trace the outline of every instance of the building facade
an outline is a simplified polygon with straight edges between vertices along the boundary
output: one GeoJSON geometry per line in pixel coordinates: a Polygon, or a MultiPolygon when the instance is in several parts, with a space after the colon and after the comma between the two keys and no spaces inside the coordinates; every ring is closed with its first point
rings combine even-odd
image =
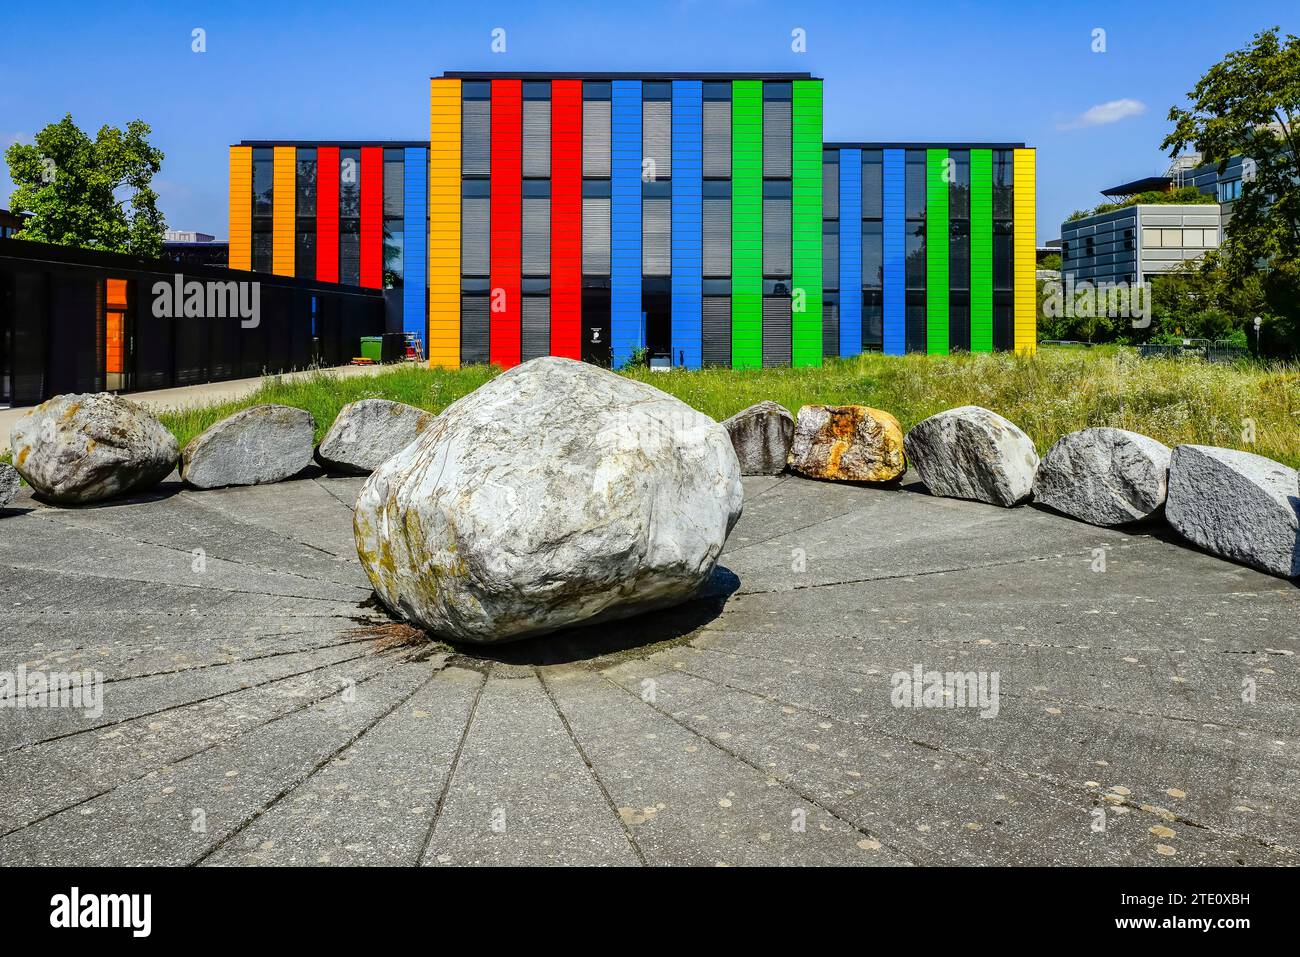
{"type": "Polygon", "coordinates": [[[1034,348],[1035,153],[1021,144],[823,143],[823,80],[809,74],[447,73],[431,80],[429,143],[243,143],[231,149],[231,265],[388,289],[402,303],[395,327],[420,336],[431,364],[450,367],[489,362],[507,367],[548,353],[618,367],[638,357],[655,366],[748,368],[809,365],[875,348],[890,353],[1034,348]]]}
{"type": "Polygon", "coordinates": [[[826,355],[851,356],[872,348],[892,355],[912,351],[943,355],[952,351],[1033,350],[1036,342],[1035,152],[1021,144],[952,144],[827,143],[824,150],[823,223],[826,355]]]}
{"type": "Polygon", "coordinates": [[[389,330],[425,334],[428,144],[423,142],[286,142],[246,141],[230,148],[230,194],[229,268],[384,290],[389,330]]]}

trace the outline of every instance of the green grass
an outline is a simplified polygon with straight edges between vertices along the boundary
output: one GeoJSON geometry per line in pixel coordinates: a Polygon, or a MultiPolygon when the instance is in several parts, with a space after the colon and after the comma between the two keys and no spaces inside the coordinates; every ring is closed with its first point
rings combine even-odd
{"type": "MultiPolygon", "coordinates": [[[[645,369],[629,370],[625,375],[655,385],[719,420],[763,399],[776,401],[795,412],[803,403],[865,404],[892,412],[906,430],[929,415],[958,405],[975,404],[997,411],[1027,430],[1042,452],[1066,432],[1093,426],[1114,426],[1143,433],[1170,445],[1195,443],[1245,449],[1300,468],[1300,369],[1294,366],[1218,365],[1191,360],[1139,359],[1133,351],[1112,346],[1084,350],[1044,346],[1034,358],[1005,354],[888,357],[877,354],[830,362],[821,368],[652,372],[645,369]],[[1254,442],[1247,439],[1253,421],[1254,442]]],[[[162,414],[161,418],[182,444],[218,420],[248,406],[271,402],[306,408],[315,415],[319,439],[344,404],[369,396],[394,399],[437,412],[491,378],[497,370],[482,366],[452,371],[407,366],[369,376],[341,379],[325,373],[292,382],[269,377],[256,393],[238,401],[162,414]]]]}

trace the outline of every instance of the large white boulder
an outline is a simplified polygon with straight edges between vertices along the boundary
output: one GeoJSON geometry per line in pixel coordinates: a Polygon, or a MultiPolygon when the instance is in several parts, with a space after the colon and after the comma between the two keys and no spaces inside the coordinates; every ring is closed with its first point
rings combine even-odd
{"type": "Polygon", "coordinates": [[[312,463],[315,418],[306,410],[280,405],[268,404],[248,408],[218,422],[190,441],[182,452],[181,475],[187,484],[202,489],[275,483],[294,476],[312,463]]]}
{"type": "Polygon", "coordinates": [[[907,433],[904,444],[908,460],[930,492],[937,496],[976,500],[1006,507],[1020,504],[1030,496],[1039,459],[1033,442],[1022,430],[1001,415],[978,406],[964,406],[942,412],[923,420],[907,433]]]}
{"type": "Polygon", "coordinates": [[[401,402],[372,398],[349,403],[343,407],[316,450],[316,457],[321,464],[330,470],[352,474],[368,474],[416,439],[437,418],[434,413],[401,402]]]}
{"type": "Polygon", "coordinates": [[[730,436],[743,475],[777,475],[785,470],[794,434],[795,418],[787,409],[775,402],[763,401],[744,409],[721,423],[730,436]]]}
{"type": "Polygon", "coordinates": [[[657,389],[577,361],[548,356],[519,365],[454,403],[412,444],[379,467],[366,482],[356,503],[354,525],[358,554],[380,599],[395,613],[447,639],[486,643],[507,641],[575,625],[623,617],[690,599],[710,576],[726,538],[741,512],[743,495],[738,463],[727,433],[718,423],[657,389]]]}
{"type": "Polygon", "coordinates": [[[1191,542],[1215,554],[1284,577],[1300,576],[1300,550],[1297,546],[1300,529],[1300,484],[1295,470],[1267,458],[1250,453],[1206,446],[1185,445],[1174,448],[1170,463],[1166,517],[1172,527],[1191,542]]]}
{"type": "Polygon", "coordinates": [[[1100,526],[1114,526],[1149,518],[1157,514],[1165,504],[1171,449],[1167,446],[1142,434],[1120,429],[1104,427],[1084,429],[1065,435],[1050,448],[1041,461],[1034,482],[1034,501],[1079,520],[1100,526]]]}
{"type": "Polygon", "coordinates": [[[141,406],[110,393],[58,395],[27,412],[11,429],[10,444],[14,466],[42,499],[61,504],[88,504],[153,487],[172,471],[178,457],[175,437],[141,406]]]}

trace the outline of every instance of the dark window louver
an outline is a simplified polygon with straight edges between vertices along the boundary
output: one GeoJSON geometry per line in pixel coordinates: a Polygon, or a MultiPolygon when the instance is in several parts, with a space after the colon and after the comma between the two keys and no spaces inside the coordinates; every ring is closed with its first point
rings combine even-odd
{"type": "Polygon", "coordinates": [[[548,297],[540,296],[524,296],[522,300],[521,327],[521,357],[523,361],[548,355],[550,351],[550,301],[548,297]]]}
{"type": "Polygon", "coordinates": [[[524,275],[544,276],[549,274],[550,204],[549,198],[525,197],[523,201],[522,220],[522,271],[524,275]]]}
{"type": "Polygon", "coordinates": [[[823,230],[823,288],[833,290],[839,288],[839,242],[838,223],[831,223],[832,228],[823,230]]]}
{"type": "Polygon", "coordinates": [[[671,199],[666,197],[643,198],[643,274],[650,276],[668,276],[671,271],[671,199]]]}
{"type": "Polygon", "coordinates": [[[791,103],[787,101],[768,100],[763,102],[763,173],[765,177],[784,178],[791,176],[791,103]]]}
{"type": "Polygon", "coordinates": [[[484,295],[463,295],[461,306],[461,364],[487,364],[489,357],[489,297],[484,295]]]}
{"type": "Polygon", "coordinates": [[[583,175],[587,177],[610,177],[610,115],[611,104],[609,100],[583,100],[583,175]]]}
{"type": "Polygon", "coordinates": [[[489,269],[490,199],[483,197],[467,197],[462,200],[462,274],[470,276],[488,276],[489,269]]]}
{"type": "Polygon", "coordinates": [[[666,100],[653,100],[643,102],[643,160],[652,160],[653,164],[648,171],[643,166],[643,179],[664,180],[671,178],[671,102],[666,100]]]}
{"type": "Polygon", "coordinates": [[[792,348],[791,334],[792,326],[790,297],[764,297],[762,311],[762,364],[764,368],[786,366],[790,364],[792,348]]]}
{"type": "Polygon", "coordinates": [[[838,163],[824,163],[823,168],[823,219],[837,219],[839,215],[839,177],[840,167],[838,163]]]}
{"type": "Polygon", "coordinates": [[[582,249],[583,271],[584,275],[605,276],[610,275],[610,199],[606,197],[583,197],[582,249]]]}
{"type": "Polygon", "coordinates": [[[825,358],[837,357],[839,353],[839,302],[835,300],[824,300],[823,305],[823,354],[825,358]]]}
{"type": "Polygon", "coordinates": [[[707,366],[731,367],[731,298],[727,296],[705,296],[702,301],[702,363],[707,366]]]}
{"type": "Polygon", "coordinates": [[[523,177],[550,177],[550,164],[551,102],[547,100],[523,100],[523,177]]]}
{"type": "Polygon", "coordinates": [[[783,198],[763,199],[763,222],[762,226],[763,244],[762,258],[764,276],[789,277],[791,273],[791,200],[783,198]]]}
{"type": "Polygon", "coordinates": [[[462,157],[462,171],[464,175],[488,175],[490,171],[490,100],[468,100],[463,102],[462,157]]]}
{"type": "Polygon", "coordinates": [[[702,138],[703,160],[703,176],[707,178],[729,178],[731,174],[731,103],[727,101],[705,101],[703,105],[703,129],[702,138]]]}
{"type": "Polygon", "coordinates": [[[702,236],[703,270],[706,277],[729,277],[731,270],[731,235],[732,203],[730,198],[716,197],[706,197],[703,201],[702,236]]]}

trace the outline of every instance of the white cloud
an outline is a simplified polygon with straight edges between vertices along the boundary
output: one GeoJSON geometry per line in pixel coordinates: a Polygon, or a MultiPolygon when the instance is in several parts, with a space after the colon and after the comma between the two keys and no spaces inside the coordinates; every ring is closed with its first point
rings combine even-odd
{"type": "Polygon", "coordinates": [[[1070,122],[1058,125],[1059,129],[1074,129],[1112,124],[1134,116],[1138,116],[1146,111],[1146,105],[1137,99],[1124,98],[1092,106],[1070,122]]]}

